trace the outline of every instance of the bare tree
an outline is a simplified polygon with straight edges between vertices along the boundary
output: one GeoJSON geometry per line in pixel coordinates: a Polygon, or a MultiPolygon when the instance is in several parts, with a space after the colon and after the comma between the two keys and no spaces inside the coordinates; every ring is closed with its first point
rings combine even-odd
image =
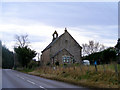
{"type": "Polygon", "coordinates": [[[16,45],[22,47],[28,46],[29,44],[28,37],[27,33],[26,35],[19,35],[21,36],[17,35],[15,37],[16,41],[16,45]]]}
{"type": "Polygon", "coordinates": [[[14,59],[17,59],[13,61],[18,61],[18,65],[16,63],[16,67],[17,66],[21,65],[22,67],[26,67],[27,68],[30,62],[36,55],[37,54],[36,51],[35,51],[28,47],[29,46],[28,35],[19,35],[21,36],[16,35],[15,37],[16,41],[16,46],[15,44],[14,51],[15,53],[17,58],[14,59]]]}
{"type": "Polygon", "coordinates": [[[97,52],[99,52],[105,49],[105,46],[104,45],[99,43],[100,42],[95,42],[93,40],[89,41],[89,44],[84,43],[86,44],[82,44],[82,45],[83,54],[82,52],[83,56],[91,54],[97,52]]]}

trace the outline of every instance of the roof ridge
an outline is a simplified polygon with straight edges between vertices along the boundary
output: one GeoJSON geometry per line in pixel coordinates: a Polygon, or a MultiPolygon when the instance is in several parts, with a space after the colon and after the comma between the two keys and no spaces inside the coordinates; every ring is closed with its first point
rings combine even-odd
{"type": "Polygon", "coordinates": [[[42,52],[42,53],[46,50],[50,48],[58,39],[59,41],[59,38],[65,33],[62,34],[49,44],[42,52]]]}

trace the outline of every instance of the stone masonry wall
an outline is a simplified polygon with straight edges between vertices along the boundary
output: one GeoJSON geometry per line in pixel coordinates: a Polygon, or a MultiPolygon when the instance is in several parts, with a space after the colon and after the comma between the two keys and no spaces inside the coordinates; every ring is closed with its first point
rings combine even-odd
{"type": "Polygon", "coordinates": [[[79,46],[69,34],[68,32],[65,32],[62,37],[58,38],[60,39],[56,41],[56,44],[55,42],[53,46],[52,46],[50,51],[51,55],[51,56],[55,54],[60,50],[64,49],[64,48],[70,52],[74,57],[74,58],[77,62],[81,62],[81,48],[79,46]]]}

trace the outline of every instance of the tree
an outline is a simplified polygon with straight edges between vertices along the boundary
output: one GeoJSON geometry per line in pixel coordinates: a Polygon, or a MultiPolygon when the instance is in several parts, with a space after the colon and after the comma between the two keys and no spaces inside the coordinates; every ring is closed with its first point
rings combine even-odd
{"type": "Polygon", "coordinates": [[[103,51],[105,48],[106,47],[98,42],[95,42],[91,40],[90,42],[89,40],[89,44],[84,43],[86,44],[82,44],[82,45],[83,54],[82,52],[83,56],[89,55],[93,53],[103,51]]]}
{"type": "Polygon", "coordinates": [[[17,35],[15,36],[17,48],[19,45],[19,47],[23,47],[28,46],[30,42],[28,40],[28,35],[27,34],[25,35],[19,35],[21,36],[17,35]]]}
{"type": "Polygon", "coordinates": [[[14,60],[13,62],[14,58],[13,52],[9,51],[5,46],[2,46],[2,68],[10,69],[13,68],[14,64],[14,60]]]}
{"type": "Polygon", "coordinates": [[[117,54],[117,61],[120,65],[120,39],[119,37],[116,45],[117,46],[115,46],[117,54]]]}
{"type": "Polygon", "coordinates": [[[97,62],[97,64],[103,63],[101,61],[102,57],[102,53],[103,51],[100,52],[96,52],[88,55],[89,56],[85,56],[81,59],[86,60],[90,60],[90,63],[93,64],[94,64],[95,59],[97,62]]]}
{"type": "Polygon", "coordinates": [[[31,50],[28,46],[28,35],[20,35],[22,36],[17,36],[16,40],[17,38],[17,45],[19,46],[15,47],[14,46],[14,50],[17,55],[19,63],[23,66],[21,67],[27,67],[29,62],[35,57],[37,53],[35,52],[37,51],[31,50]]]}
{"type": "Polygon", "coordinates": [[[102,59],[104,63],[109,63],[113,61],[116,61],[116,53],[115,49],[110,47],[110,48],[107,49],[103,51],[102,55],[102,59]]]}
{"type": "Polygon", "coordinates": [[[113,61],[116,61],[116,56],[117,58],[115,48],[111,47],[109,48],[108,48],[100,52],[96,52],[91,54],[87,56],[84,56],[83,59],[87,59],[90,60],[91,64],[94,64],[94,60],[96,60],[98,64],[105,64],[106,63],[107,64],[113,61]]]}
{"type": "Polygon", "coordinates": [[[18,54],[18,58],[20,59],[18,59],[20,63],[21,63],[23,67],[27,67],[28,63],[36,56],[36,52],[33,50],[32,50],[26,46],[24,47],[22,47],[14,48],[15,52],[18,54]]]}
{"type": "Polygon", "coordinates": [[[34,60],[30,61],[30,63],[28,65],[29,69],[33,69],[38,66],[38,63],[35,61],[34,60]]]}

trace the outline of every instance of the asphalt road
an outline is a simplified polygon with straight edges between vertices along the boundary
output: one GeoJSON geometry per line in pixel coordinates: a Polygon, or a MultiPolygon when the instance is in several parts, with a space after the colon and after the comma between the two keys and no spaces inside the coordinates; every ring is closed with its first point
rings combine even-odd
{"type": "Polygon", "coordinates": [[[2,69],[0,67],[0,90],[2,89],[2,69]]]}
{"type": "Polygon", "coordinates": [[[2,72],[2,88],[15,88],[13,89],[18,88],[18,89],[21,88],[25,88],[23,89],[27,88],[31,88],[33,89],[37,88],[45,90],[50,89],[63,89],[61,90],[70,88],[73,89],[79,89],[77,90],[81,89],[88,90],[87,88],[81,87],[74,85],[58,81],[52,80],[47,79],[31,75],[30,75],[23,73],[13,70],[9,69],[3,69],[2,72]]]}

